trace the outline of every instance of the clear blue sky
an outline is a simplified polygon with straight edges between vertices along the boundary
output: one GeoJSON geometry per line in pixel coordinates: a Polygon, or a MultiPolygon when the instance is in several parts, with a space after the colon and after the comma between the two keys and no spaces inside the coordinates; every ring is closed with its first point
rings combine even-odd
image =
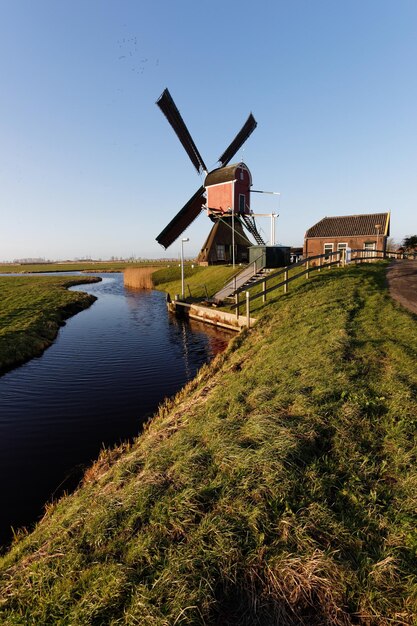
{"type": "MultiPolygon", "coordinates": [[[[244,158],[252,173],[255,188],[280,191],[282,197],[253,196],[253,210],[260,212],[278,211],[277,240],[283,244],[302,245],[305,230],[324,216],[392,210],[392,236],[397,240],[417,232],[417,2],[413,0],[283,0],[251,2],[140,0],[0,0],[0,219],[0,260],[40,256],[53,259],[112,256],[177,257],[179,245],[176,241],[166,252],[155,241],[155,237],[202,183],[168,123],[154,103],[165,87],[169,88],[207,165],[211,168],[252,110],[259,125],[235,159],[244,158]]],[[[188,230],[187,256],[198,253],[211,224],[203,214],[188,230]]],[[[259,223],[269,236],[268,220],[259,223]]]]}

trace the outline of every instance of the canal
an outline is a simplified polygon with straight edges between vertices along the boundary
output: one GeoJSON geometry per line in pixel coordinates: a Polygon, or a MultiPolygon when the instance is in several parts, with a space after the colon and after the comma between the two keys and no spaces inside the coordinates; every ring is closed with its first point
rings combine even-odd
{"type": "Polygon", "coordinates": [[[174,395],[206,363],[225,348],[232,334],[206,325],[178,320],[167,314],[164,292],[151,291],[132,291],[124,287],[122,274],[99,274],[102,282],[73,288],[91,293],[99,299],[90,308],[69,319],[52,346],[41,356],[0,377],[0,544],[6,544],[12,536],[11,527],[31,526],[41,516],[44,504],[76,486],[86,468],[98,455],[102,446],[111,446],[134,437],[140,432],[142,424],[151,416],[165,397],[174,395]]]}

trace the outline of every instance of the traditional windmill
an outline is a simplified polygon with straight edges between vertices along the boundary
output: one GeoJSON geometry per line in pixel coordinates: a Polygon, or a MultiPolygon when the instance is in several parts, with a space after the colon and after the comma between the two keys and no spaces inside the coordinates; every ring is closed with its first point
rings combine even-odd
{"type": "Polygon", "coordinates": [[[248,248],[252,245],[243,230],[243,225],[255,239],[258,244],[265,244],[257,229],[254,219],[250,211],[250,190],[252,179],[248,167],[242,162],[232,165],[227,165],[258,125],[251,113],[242,128],[219,159],[220,167],[209,173],[205,164],[168,90],[166,88],[156,103],[164,114],[183,146],[198,173],[205,173],[204,183],[155,239],[164,247],[168,248],[205,208],[208,216],[214,224],[198,258],[199,263],[210,264],[229,261],[248,262],[248,248]]]}

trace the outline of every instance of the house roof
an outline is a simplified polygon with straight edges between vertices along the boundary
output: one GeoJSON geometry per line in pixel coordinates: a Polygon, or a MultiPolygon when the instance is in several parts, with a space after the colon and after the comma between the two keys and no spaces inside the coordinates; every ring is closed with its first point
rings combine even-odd
{"type": "Polygon", "coordinates": [[[236,169],[242,168],[249,172],[250,177],[250,173],[247,167],[244,163],[240,162],[224,167],[218,168],[210,172],[206,177],[204,183],[205,187],[233,181],[236,179],[236,169]]]}
{"type": "Polygon", "coordinates": [[[389,236],[390,213],[376,213],[374,214],[367,214],[331,217],[325,217],[306,231],[305,238],[342,237],[367,236],[376,236],[378,231],[377,227],[379,224],[379,234],[389,236]]]}

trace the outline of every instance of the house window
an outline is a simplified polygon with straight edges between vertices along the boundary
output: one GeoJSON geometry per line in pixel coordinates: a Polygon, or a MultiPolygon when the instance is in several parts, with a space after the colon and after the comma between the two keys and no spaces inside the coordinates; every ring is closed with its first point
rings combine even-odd
{"type": "Polygon", "coordinates": [[[239,213],[243,213],[245,212],[246,198],[244,194],[239,194],[239,213]]]}
{"type": "Polygon", "coordinates": [[[364,249],[364,256],[367,257],[374,257],[375,255],[376,246],[376,242],[365,242],[363,247],[364,249]]]}
{"type": "Polygon", "coordinates": [[[339,257],[339,260],[346,259],[346,252],[348,247],[347,244],[348,243],[340,242],[337,245],[337,251],[339,251],[341,253],[339,257]],[[343,253],[341,252],[344,251],[343,253]]]}
{"type": "Polygon", "coordinates": [[[217,244],[216,247],[217,256],[217,260],[222,261],[226,260],[225,259],[225,245],[223,244],[217,244]]]}
{"type": "Polygon", "coordinates": [[[333,251],[333,243],[325,243],[324,246],[324,254],[326,255],[324,260],[326,261],[330,261],[331,259],[331,257],[329,253],[332,253],[333,251]]]}

